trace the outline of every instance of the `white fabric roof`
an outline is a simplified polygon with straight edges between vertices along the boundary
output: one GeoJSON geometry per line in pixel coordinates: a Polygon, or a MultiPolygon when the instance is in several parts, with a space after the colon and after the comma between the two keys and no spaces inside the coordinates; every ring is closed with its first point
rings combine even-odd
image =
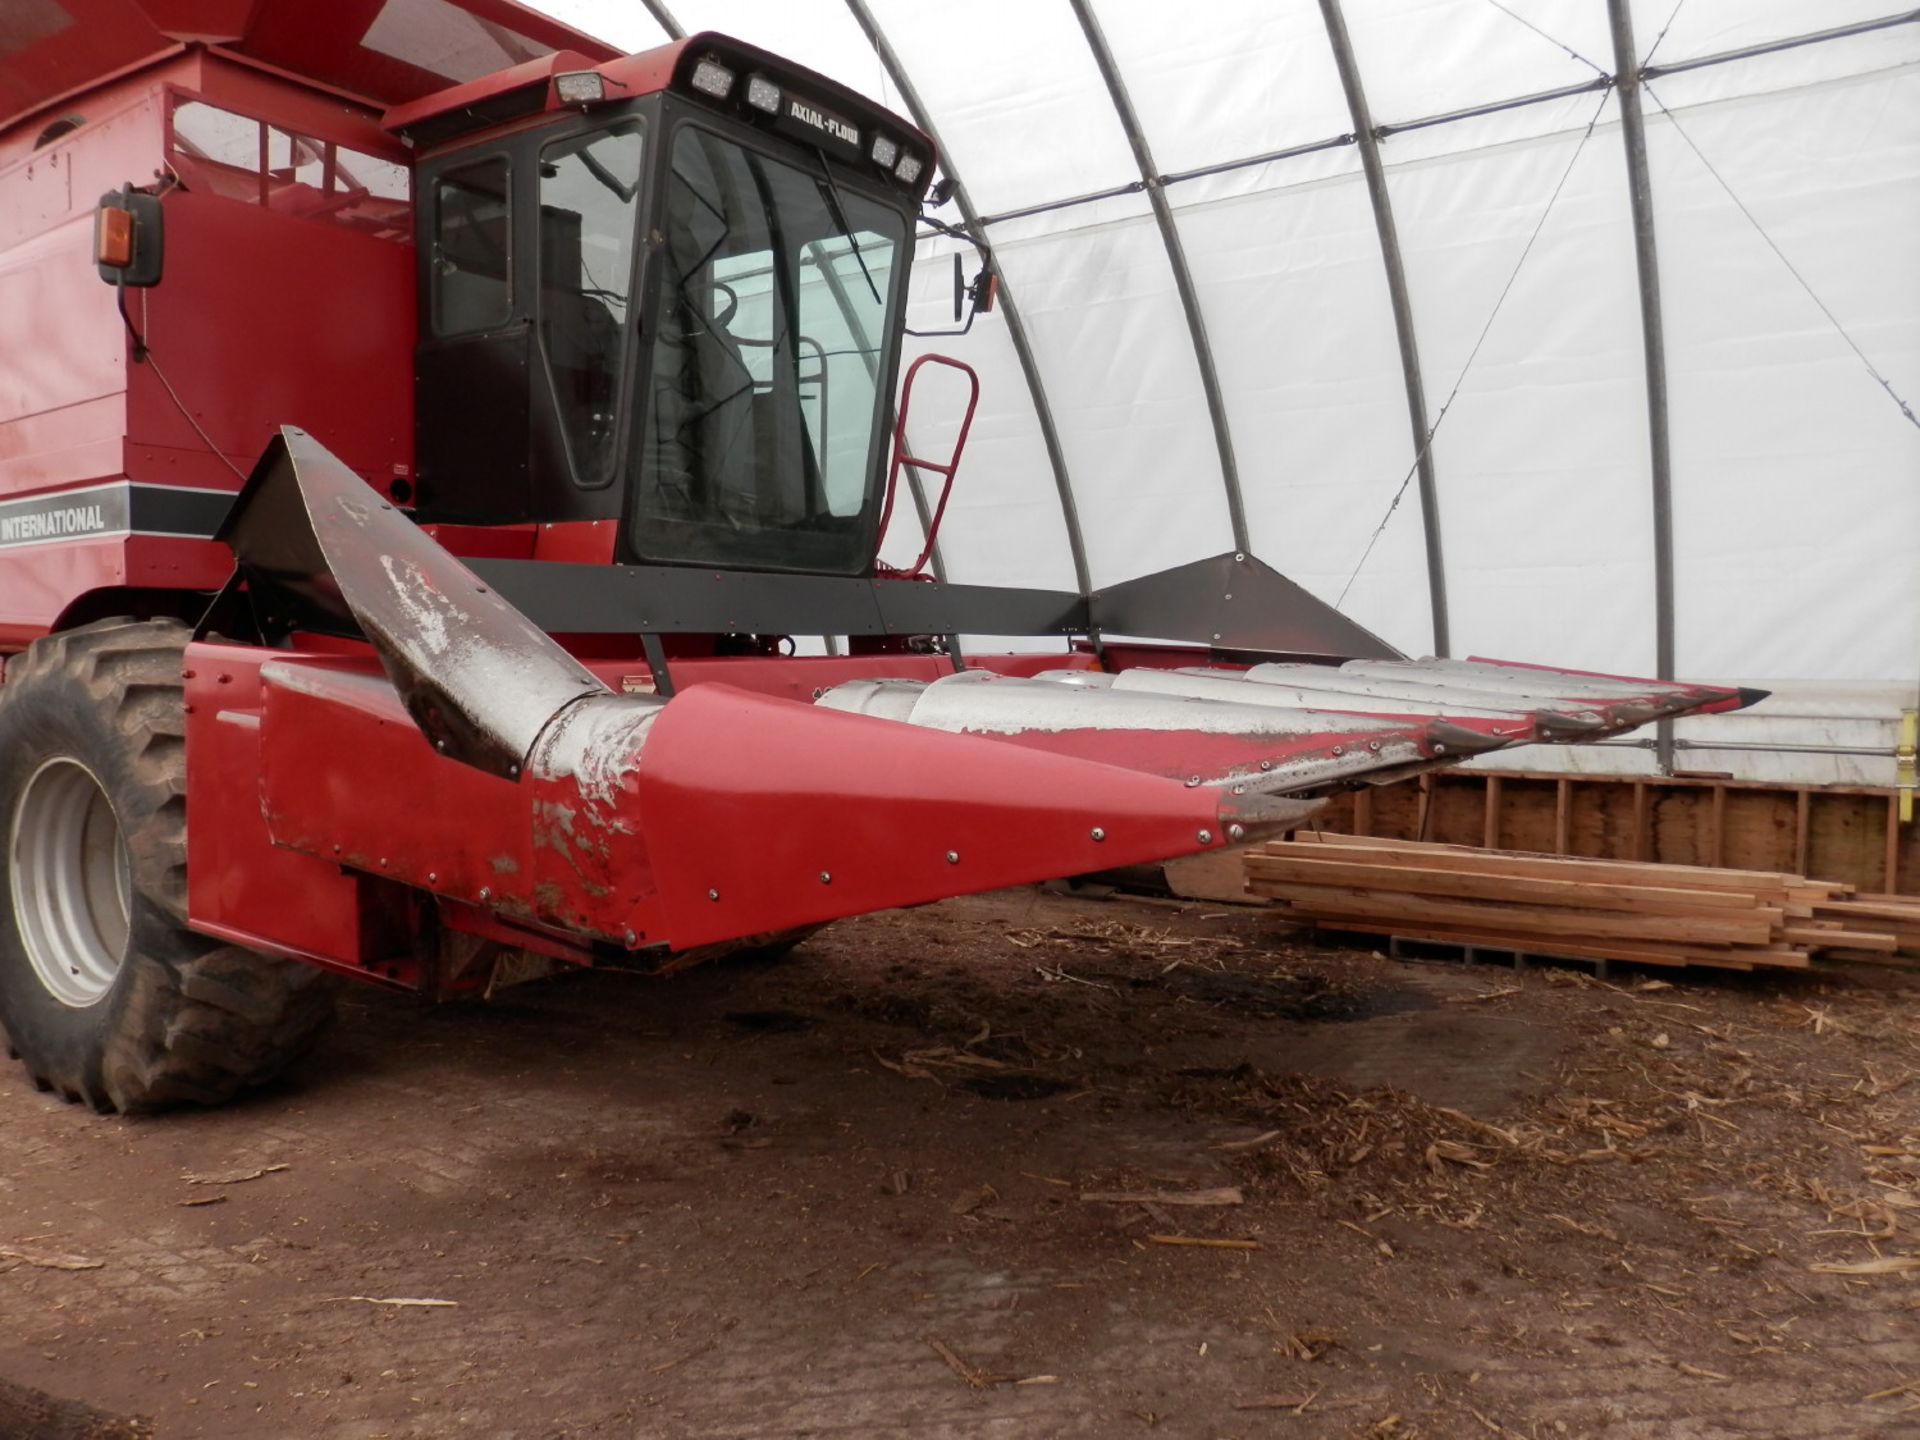
{"type": "MultiPolygon", "coordinates": [[[[1023,375],[1005,308],[978,320],[968,337],[924,342],[977,366],[985,391],[941,543],[951,579],[1070,586],[1076,581],[1059,475],[1073,498],[1094,585],[1234,548],[1222,449],[1233,457],[1253,552],[1406,651],[1433,650],[1424,508],[1412,470],[1417,449],[1376,219],[1321,0],[1089,0],[1167,198],[1218,383],[1225,447],[1212,424],[1197,347],[1133,148],[1071,0],[979,0],[961,8],[882,0],[664,0],[674,23],[739,35],[913,113],[855,14],[868,10],[970,196],[1029,341],[1038,384],[1023,375]],[[1037,396],[1057,427],[1059,466],[1049,458],[1037,396]]],[[[1920,426],[1899,407],[1920,395],[1920,16],[1888,0],[1629,0],[1640,66],[1670,415],[1675,668],[1693,678],[1793,677],[1920,684],[1920,426]],[[1781,49],[1778,42],[1884,19],[1900,21],[1781,49]],[[1757,46],[1764,54],[1675,69],[1757,46]]],[[[1423,381],[1452,651],[1651,675],[1657,663],[1653,486],[1641,297],[1612,35],[1604,0],[1343,0],[1356,71],[1377,128],[1423,381]],[[1557,89],[1576,93],[1410,129],[1408,123],[1557,89]]],[[[631,51],[661,43],[663,27],[634,0],[533,0],[538,7],[631,51]]],[[[952,240],[922,240],[911,324],[950,325],[952,240]]],[[[930,379],[915,410],[916,447],[943,457],[958,411],[930,379]]],[[[885,553],[897,561],[922,543],[912,506],[901,505],[885,553]]]]}

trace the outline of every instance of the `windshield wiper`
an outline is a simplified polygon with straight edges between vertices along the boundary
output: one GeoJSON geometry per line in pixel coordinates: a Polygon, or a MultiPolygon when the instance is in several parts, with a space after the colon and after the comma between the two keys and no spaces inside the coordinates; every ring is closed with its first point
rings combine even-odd
{"type": "Polygon", "coordinates": [[[853,234],[846,219],[837,187],[824,153],[815,145],[815,153],[820,163],[824,185],[822,193],[827,203],[831,217],[839,230],[839,237],[847,240],[876,304],[884,307],[884,302],[865,261],[858,240],[853,234]]]}

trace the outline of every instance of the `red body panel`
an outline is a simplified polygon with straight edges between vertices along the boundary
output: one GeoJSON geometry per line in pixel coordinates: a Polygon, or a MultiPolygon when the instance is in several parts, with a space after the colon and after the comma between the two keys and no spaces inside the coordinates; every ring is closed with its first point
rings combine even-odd
{"type": "MultiPolygon", "coordinates": [[[[382,487],[411,462],[414,247],[316,220],[283,215],[234,200],[177,191],[166,197],[168,276],[135,311],[150,348],[195,420],[242,473],[251,468],[281,423],[294,423],[326,433],[334,453],[365,478],[382,487]]],[[[128,395],[128,473],[133,479],[237,490],[240,480],[206,446],[165,392],[152,365],[132,365],[128,395]]]]}
{"type": "Polygon", "coordinates": [[[646,762],[636,770],[638,807],[651,831],[675,839],[654,852],[656,932],[678,947],[1086,871],[1193,853],[1227,841],[1222,794],[1090,762],[774,701],[716,686],[694,689],[667,706],[647,742],[646,762]]]}
{"type": "MultiPolygon", "coordinates": [[[[508,919],[596,936],[616,944],[685,948],[882,908],[1199,850],[1227,841],[1223,793],[1065,756],[853,716],[718,684],[697,684],[662,707],[624,701],[619,730],[582,765],[533,766],[518,784],[436,755],[371,661],[276,658],[260,676],[257,728],[226,713],[193,713],[192,730],[232,729],[259,746],[257,757],[240,755],[241,740],[202,741],[236,760],[255,759],[263,821],[243,828],[254,857],[224,847],[219,875],[192,896],[195,927],[231,935],[249,918],[283,935],[305,921],[265,916],[248,895],[269,889],[277,867],[343,866],[483,908],[508,919]]],[[[188,667],[198,672],[233,660],[226,647],[190,647],[188,667]]],[[[741,661],[742,673],[813,666],[819,662],[741,661]]],[[[333,919],[334,953],[344,947],[351,924],[333,919]]]]}
{"type": "MultiPolygon", "coordinates": [[[[259,838],[326,862],[462,899],[475,900],[484,889],[507,915],[533,917],[535,876],[527,823],[527,793],[515,784],[436,756],[370,655],[354,659],[295,659],[255,651],[259,659],[273,661],[263,687],[262,731],[266,748],[257,770],[256,811],[265,811],[259,838]]],[[[211,914],[194,907],[196,925],[211,914]]]]}
{"type": "Polygon", "coordinates": [[[264,695],[258,670],[272,653],[250,647],[203,645],[193,647],[185,667],[188,712],[187,753],[194,837],[188,853],[190,915],[196,930],[258,949],[381,978],[409,958],[408,936],[391,923],[392,910],[371,892],[376,882],[327,861],[272,845],[262,805],[264,695]]]}
{"type": "Polygon", "coordinates": [[[481,105],[496,97],[539,84],[545,91],[554,75],[589,68],[595,64],[594,58],[573,50],[563,50],[517,64],[389,109],[382,118],[385,128],[398,133],[407,131],[420,122],[445,113],[481,105]]]}
{"type": "Polygon", "coordinates": [[[91,264],[92,212],[101,193],[127,180],[148,178],[162,158],[162,110],[156,81],[144,95],[105,96],[109,112],[63,141],[0,163],[0,315],[6,316],[7,342],[0,350],[0,497],[122,475],[126,426],[127,348],[112,289],[101,283],[91,264]]]}
{"type": "Polygon", "coordinates": [[[118,74],[176,53],[186,41],[218,45],[261,66],[302,77],[309,83],[385,106],[418,97],[556,49],[571,48],[603,60],[616,53],[603,43],[509,0],[433,0],[432,5],[390,6],[383,0],[100,0],[34,0],[9,19],[9,48],[0,58],[0,129],[118,74]],[[464,26],[446,24],[432,9],[470,18],[464,26]]]}
{"type": "Polygon", "coordinates": [[[619,521],[610,519],[598,521],[559,522],[542,524],[533,533],[533,548],[530,558],[549,561],[606,565],[614,562],[619,521]]]}
{"type": "MultiPolygon", "coordinates": [[[[38,150],[23,147],[19,133],[0,140],[0,308],[8,333],[0,352],[0,502],[109,483],[234,493],[279,423],[295,418],[326,433],[342,459],[375,485],[411,473],[414,282],[412,245],[184,186],[165,195],[167,278],[154,290],[129,292],[130,317],[146,336],[156,364],[134,363],[113,288],[101,283],[91,263],[91,214],[101,194],[126,182],[146,182],[168,165],[170,106],[187,98],[404,164],[407,152],[377,126],[377,114],[195,48],[103,88],[84,103],[85,124],[38,150]]],[[[141,525],[97,537],[0,547],[0,652],[16,650],[55,626],[88,593],[108,588],[214,591],[232,571],[225,548],[141,525]]]]}

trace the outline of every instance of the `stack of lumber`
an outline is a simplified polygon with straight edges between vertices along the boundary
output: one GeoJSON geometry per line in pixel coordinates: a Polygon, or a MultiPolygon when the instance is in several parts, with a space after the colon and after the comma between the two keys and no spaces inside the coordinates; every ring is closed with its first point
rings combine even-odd
{"type": "Polygon", "coordinates": [[[1245,852],[1248,890],[1283,905],[1292,918],[1322,927],[1470,947],[1572,958],[1731,969],[1808,968],[1816,952],[1897,963],[1902,952],[1920,957],[1920,901],[1896,897],[1855,897],[1849,886],[1778,873],[1536,855],[1313,832],[1245,852]]]}
{"type": "Polygon", "coordinates": [[[1879,894],[1856,894],[1816,905],[1812,925],[1832,933],[1832,938],[1819,947],[1837,958],[1909,965],[1920,963],[1920,897],[1879,894]]]}

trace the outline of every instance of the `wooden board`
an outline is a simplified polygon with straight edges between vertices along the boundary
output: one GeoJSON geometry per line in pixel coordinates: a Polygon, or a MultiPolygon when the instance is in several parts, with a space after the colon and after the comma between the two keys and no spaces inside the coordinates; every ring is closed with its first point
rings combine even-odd
{"type": "Polygon", "coordinates": [[[1920,907],[1910,902],[1898,901],[1892,903],[1860,897],[1852,897],[1843,901],[1815,904],[1817,914],[1844,919],[1853,918],[1888,921],[1920,930],[1920,907]]]}
{"type": "Polygon", "coordinates": [[[1248,851],[1243,862],[1250,892],[1276,900],[1291,920],[1400,937],[1530,953],[1675,965],[1807,968],[1814,953],[1891,964],[1920,958],[1920,901],[1894,894],[1854,894],[1851,887],[1781,871],[1590,859],[1307,831],[1248,851]]]}
{"type": "Polygon", "coordinates": [[[1247,889],[1243,850],[1209,852],[1168,862],[1162,867],[1168,889],[1179,898],[1246,905],[1266,904],[1265,898],[1254,895],[1247,889]]]}
{"type": "Polygon", "coordinates": [[[1681,944],[1691,943],[1769,945],[1778,927],[1764,916],[1742,917],[1736,912],[1723,912],[1710,916],[1647,916],[1616,912],[1574,911],[1556,907],[1507,905],[1428,898],[1354,887],[1309,886],[1255,879],[1255,892],[1301,904],[1304,908],[1389,919],[1464,924],[1548,936],[1634,940],[1681,944]]]}
{"type": "Polygon", "coordinates": [[[1432,924],[1386,924],[1366,918],[1316,914],[1283,910],[1291,918],[1327,930],[1344,930],[1529,955],[1557,956],[1574,959],[1627,961],[1671,967],[1695,966],[1743,971],[1759,968],[1805,969],[1810,961],[1803,951],[1731,948],[1716,950],[1606,942],[1602,943],[1482,930],[1473,927],[1432,924]]]}
{"type": "Polygon", "coordinates": [[[1303,832],[1292,841],[1272,842],[1257,854],[1309,857],[1335,849],[1383,866],[1453,869],[1460,872],[1697,889],[1745,890],[1772,903],[1825,904],[1844,894],[1846,887],[1783,874],[1669,866],[1647,863],[1517,854],[1396,842],[1303,832]]]}
{"type": "Polygon", "coordinates": [[[1822,928],[1786,926],[1783,932],[1784,937],[1790,944],[1803,945],[1813,949],[1845,948],[1888,954],[1896,954],[1901,947],[1898,938],[1890,934],[1850,930],[1844,927],[1822,928]]]}
{"type": "Polygon", "coordinates": [[[1504,901],[1651,914],[1695,915],[1704,911],[1759,912],[1774,922],[1785,918],[1781,909],[1760,907],[1755,892],[1732,889],[1684,889],[1644,884],[1619,884],[1576,877],[1548,879],[1529,876],[1406,865],[1383,867],[1364,860],[1343,860],[1257,852],[1246,857],[1246,873],[1255,880],[1376,888],[1401,893],[1437,895],[1465,899],[1504,901]]]}

